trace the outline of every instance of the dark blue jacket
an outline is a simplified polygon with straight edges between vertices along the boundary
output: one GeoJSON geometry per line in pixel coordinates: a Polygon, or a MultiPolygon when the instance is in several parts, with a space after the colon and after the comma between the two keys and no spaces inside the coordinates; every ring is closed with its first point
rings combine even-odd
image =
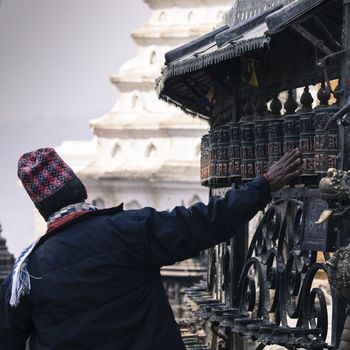
{"type": "Polygon", "coordinates": [[[32,287],[31,294],[23,297],[16,309],[9,306],[10,279],[4,282],[1,288],[0,321],[0,350],[24,350],[26,340],[31,337],[30,350],[81,350],[85,349],[108,350],[183,350],[184,346],[164,289],[160,273],[160,267],[196,256],[203,250],[229,239],[241,225],[245,224],[270,201],[269,187],[264,177],[259,177],[242,189],[229,191],[224,199],[212,198],[208,205],[198,203],[189,208],[177,207],[170,212],[159,212],[151,208],[115,213],[111,210],[95,212],[77,219],[44,238],[32,254],[29,263],[32,287]]]}

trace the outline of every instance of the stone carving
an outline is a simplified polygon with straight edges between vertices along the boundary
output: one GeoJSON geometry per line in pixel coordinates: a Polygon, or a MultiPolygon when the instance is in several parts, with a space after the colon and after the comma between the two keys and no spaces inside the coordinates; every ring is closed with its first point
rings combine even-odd
{"type": "Polygon", "coordinates": [[[331,207],[323,212],[320,217],[316,222],[316,224],[322,224],[327,220],[331,218],[338,218],[350,214],[350,171],[338,170],[334,168],[328,169],[326,177],[322,178],[320,181],[319,186],[321,198],[329,202],[331,207]]]}
{"type": "MultiPolygon", "coordinates": [[[[345,214],[350,213],[350,195],[350,171],[338,170],[334,168],[330,168],[327,172],[327,176],[321,179],[319,186],[321,197],[330,203],[330,208],[324,211],[319,219],[316,223],[319,224],[327,220],[341,216],[345,216],[345,214]]],[[[330,282],[333,288],[337,290],[350,301],[350,245],[346,245],[348,246],[339,248],[336,252],[327,262],[329,268],[328,273],[330,282]]]]}
{"type": "Polygon", "coordinates": [[[336,290],[343,296],[347,298],[348,301],[350,301],[350,245],[346,246],[348,247],[343,247],[338,250],[327,262],[327,266],[329,267],[328,271],[328,275],[331,286],[336,290]]]}
{"type": "Polygon", "coordinates": [[[322,198],[328,201],[334,201],[341,202],[345,201],[350,202],[350,171],[338,170],[334,168],[330,168],[327,172],[327,176],[321,179],[319,186],[322,198]]]}
{"type": "MultiPolygon", "coordinates": [[[[334,168],[330,168],[327,172],[327,176],[321,179],[319,186],[321,195],[321,197],[329,202],[331,208],[324,211],[317,223],[323,222],[329,219],[335,219],[341,217],[349,217],[350,211],[350,171],[338,170],[334,168]]],[[[350,304],[350,243],[347,246],[339,248],[330,259],[326,262],[328,269],[328,278],[331,286],[337,293],[345,298],[350,304]]],[[[350,343],[350,314],[348,313],[344,328],[338,350],[349,349],[350,343]]]]}

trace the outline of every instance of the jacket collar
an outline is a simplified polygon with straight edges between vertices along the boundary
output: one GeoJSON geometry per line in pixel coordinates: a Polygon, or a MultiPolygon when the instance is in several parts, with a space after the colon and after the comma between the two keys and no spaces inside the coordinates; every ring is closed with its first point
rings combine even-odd
{"type": "Polygon", "coordinates": [[[45,238],[54,234],[58,231],[77,222],[93,217],[103,215],[108,215],[115,214],[119,213],[123,211],[123,203],[122,203],[116,207],[91,211],[80,211],[74,212],[68,215],[54,221],[53,223],[49,224],[47,230],[45,234],[42,238],[44,240],[45,238]]]}

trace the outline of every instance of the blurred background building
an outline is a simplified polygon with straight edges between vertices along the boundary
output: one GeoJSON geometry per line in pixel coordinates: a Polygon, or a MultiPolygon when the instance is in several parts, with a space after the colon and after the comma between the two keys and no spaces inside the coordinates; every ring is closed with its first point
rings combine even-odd
{"type": "Polygon", "coordinates": [[[7,277],[11,272],[13,267],[14,261],[14,255],[10,254],[6,245],[6,240],[2,237],[1,232],[2,234],[2,228],[0,223],[0,283],[2,283],[7,277]]]}
{"type": "MultiPolygon", "coordinates": [[[[111,77],[111,82],[116,86],[120,93],[114,108],[104,116],[92,121],[90,125],[94,136],[90,141],[66,141],[57,149],[60,154],[78,173],[88,189],[89,201],[101,208],[115,206],[123,201],[125,209],[137,209],[148,206],[161,210],[170,210],[177,205],[190,206],[198,201],[207,202],[209,194],[207,189],[200,186],[199,176],[200,144],[201,137],[208,129],[207,123],[195,118],[189,118],[182,111],[159,100],[155,90],[155,79],[159,77],[164,60],[164,53],[170,49],[210,31],[220,21],[224,14],[232,5],[232,0],[183,1],[179,0],[145,0],[151,11],[148,21],[139,29],[132,33],[132,37],[138,47],[137,55],[122,65],[118,74],[111,77]]],[[[206,261],[204,256],[180,263],[162,269],[164,284],[177,317],[186,317],[181,302],[184,289],[204,277],[206,261]]],[[[45,230],[46,225],[38,214],[36,220],[36,235],[41,235],[45,230]]]]}

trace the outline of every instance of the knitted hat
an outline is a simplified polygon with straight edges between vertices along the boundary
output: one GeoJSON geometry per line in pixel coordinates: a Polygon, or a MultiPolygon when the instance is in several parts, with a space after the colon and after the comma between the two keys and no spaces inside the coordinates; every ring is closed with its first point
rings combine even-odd
{"type": "Polygon", "coordinates": [[[84,201],[87,197],[87,193],[85,187],[78,177],[74,173],[72,169],[63,161],[53,148],[42,148],[22,155],[18,163],[18,176],[28,194],[43,217],[47,221],[51,214],[68,205],[84,201]]]}

